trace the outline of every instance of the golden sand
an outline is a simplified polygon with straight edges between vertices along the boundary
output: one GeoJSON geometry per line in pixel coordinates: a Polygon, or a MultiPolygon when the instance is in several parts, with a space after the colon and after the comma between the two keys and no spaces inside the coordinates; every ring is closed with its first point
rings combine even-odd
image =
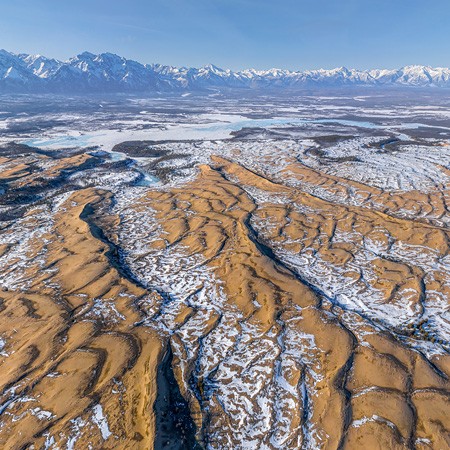
{"type": "MultiPolygon", "coordinates": [[[[227,306],[239,312],[243,323],[252,325],[262,336],[291,321],[300,332],[314,337],[313,361],[318,380],[311,400],[312,423],[325,437],[321,449],[450,449],[449,389],[450,359],[447,353],[430,360],[400,339],[412,333],[410,329],[399,329],[397,336],[376,328],[376,323],[352,317],[352,324],[364,331],[364,341],[349,329],[344,311],[321,301],[320,296],[291,269],[261,247],[261,241],[273,243],[277,248],[297,253],[308,247],[319,255],[323,261],[343,269],[348,280],[358,280],[362,275],[355,269],[344,270],[354,258],[361,239],[425,247],[443,257],[449,253],[450,232],[430,221],[396,217],[399,207],[430,208],[436,212],[444,211],[443,194],[392,193],[327,175],[298,164],[289,167],[289,175],[335,192],[351,186],[361,198],[371,199],[373,208],[343,205],[324,200],[292,187],[278,184],[230,161],[216,157],[210,165],[201,165],[197,178],[182,188],[147,190],[133,207],[137,213],[151,207],[162,230],[149,243],[154,252],[181,244],[190,255],[199,255],[225,290],[227,306]],[[249,219],[270,223],[264,235],[257,238],[249,219]],[[338,231],[352,237],[345,242],[335,242],[333,237],[338,231]],[[255,189],[269,198],[261,202],[248,194],[255,189]],[[271,202],[273,195],[287,198],[285,202],[271,202]]],[[[156,373],[168,341],[153,328],[139,325],[149,315],[139,301],[144,298],[156,305],[162,302],[160,295],[123,275],[107,258],[108,245],[94,234],[82,214],[88,204],[96,221],[113,234],[122,226],[120,217],[101,215],[111,201],[111,193],[95,189],[83,189],[70,194],[56,213],[45,239],[35,242],[32,253],[45,252],[45,269],[30,263],[25,274],[31,281],[28,290],[0,292],[0,336],[6,341],[8,356],[0,356],[0,379],[3,402],[11,397],[28,399],[14,404],[1,416],[0,445],[2,449],[42,448],[50,435],[61,449],[66,447],[75,427],[80,428],[74,449],[152,449],[155,441],[155,415],[153,407],[157,393],[156,373]],[[121,319],[114,321],[94,313],[98,298],[107,306],[109,301],[121,319]],[[109,427],[106,435],[92,421],[92,407],[100,404],[109,427]]],[[[379,257],[370,261],[375,278],[367,281],[369,287],[381,293],[385,304],[399,304],[408,293],[410,307],[419,307],[423,297],[423,269],[414,265],[379,257]]],[[[188,386],[189,375],[174,359],[174,374],[199,431],[204,428],[203,398],[196,398],[188,386]]],[[[2,178],[18,177],[22,186],[35,182],[26,164],[19,164],[2,173],[2,178]]],[[[63,169],[85,163],[86,154],[59,161],[45,176],[51,178],[63,169]]],[[[187,323],[196,311],[186,303],[173,319],[180,325],[187,323]]],[[[305,366],[292,367],[287,382],[294,388],[304,376],[305,366]]],[[[300,435],[305,412],[300,409],[292,420],[293,433],[300,435]]],[[[445,290],[445,273],[435,273],[432,289],[445,290]]],[[[205,329],[207,334],[217,326],[220,316],[211,313],[205,329]]],[[[228,419],[220,408],[208,412],[226,423],[228,419]]],[[[0,257],[8,254],[8,246],[0,246],[0,257]]],[[[419,326],[416,337],[429,339],[419,326]]],[[[32,222],[36,211],[32,209],[26,213],[32,222]]],[[[202,379],[196,388],[203,394],[202,379]]]]}

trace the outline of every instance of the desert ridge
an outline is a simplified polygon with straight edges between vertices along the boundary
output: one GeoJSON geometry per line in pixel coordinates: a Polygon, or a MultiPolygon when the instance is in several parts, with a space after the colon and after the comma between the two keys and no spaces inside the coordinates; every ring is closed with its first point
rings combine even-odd
{"type": "MultiPolygon", "coordinates": [[[[240,448],[255,442],[267,448],[428,448],[448,446],[448,345],[443,308],[449,283],[446,266],[449,236],[438,207],[448,191],[433,190],[426,196],[387,190],[328,173],[287,158],[284,172],[287,182],[239,162],[243,155],[237,147],[228,157],[213,155],[182,183],[165,182],[146,187],[130,184],[125,165],[113,165],[106,157],[78,152],[55,158],[22,146],[18,157],[11,149],[2,159],[6,201],[0,247],[3,270],[0,316],[2,401],[0,443],[5,449],[69,446],[73,448],[240,448]],[[98,186],[100,174],[111,178],[111,171],[117,174],[119,185],[98,186]],[[40,195],[29,202],[32,191],[40,195]]],[[[264,165],[276,164],[275,156],[266,158],[264,165]]]]}

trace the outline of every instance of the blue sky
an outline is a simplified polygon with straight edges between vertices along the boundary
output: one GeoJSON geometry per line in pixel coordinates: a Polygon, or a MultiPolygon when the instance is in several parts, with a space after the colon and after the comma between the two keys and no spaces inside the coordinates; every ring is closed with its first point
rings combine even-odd
{"type": "Polygon", "coordinates": [[[270,0],[9,0],[0,5],[0,48],[15,52],[39,53],[52,57],[64,59],[86,50],[96,53],[108,51],[143,62],[156,62],[175,65],[200,66],[210,62],[225,68],[238,69],[253,67],[261,69],[275,67],[294,69],[329,68],[344,66],[364,69],[374,67],[394,68],[409,64],[425,64],[435,66],[450,66],[450,0],[270,0]]]}

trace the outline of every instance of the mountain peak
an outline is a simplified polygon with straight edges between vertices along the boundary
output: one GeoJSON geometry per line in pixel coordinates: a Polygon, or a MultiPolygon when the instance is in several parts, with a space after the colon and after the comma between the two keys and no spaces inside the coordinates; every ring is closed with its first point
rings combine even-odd
{"type": "Polygon", "coordinates": [[[81,59],[93,59],[97,56],[91,52],[85,51],[76,56],[76,58],[81,59]]]}
{"type": "Polygon", "coordinates": [[[286,88],[293,89],[341,86],[386,86],[443,87],[450,88],[450,69],[416,65],[406,66],[397,70],[389,69],[357,70],[344,67],[303,71],[292,71],[275,68],[264,70],[247,69],[235,72],[209,63],[200,68],[176,67],[154,64],[142,64],[109,52],[97,54],[86,51],[64,62],[47,58],[41,55],[16,54],[0,49],[0,92],[11,92],[13,85],[14,91],[41,92],[127,92],[131,91],[140,92],[191,90],[204,90],[224,88],[268,89],[272,88],[281,89],[286,88]],[[9,81],[14,79],[14,85],[9,81]]]}
{"type": "Polygon", "coordinates": [[[221,73],[226,72],[225,70],[211,63],[207,63],[209,64],[204,65],[201,69],[211,72],[216,73],[221,73]]]}

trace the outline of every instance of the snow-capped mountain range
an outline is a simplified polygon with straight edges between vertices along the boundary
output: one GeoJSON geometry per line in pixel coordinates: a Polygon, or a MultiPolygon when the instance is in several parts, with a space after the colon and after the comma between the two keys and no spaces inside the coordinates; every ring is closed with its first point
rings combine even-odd
{"type": "Polygon", "coordinates": [[[280,69],[231,71],[222,69],[210,64],[200,68],[180,68],[155,64],[144,64],[109,53],[95,55],[87,51],[64,62],[39,55],[15,54],[0,49],[0,92],[57,92],[62,93],[105,92],[148,92],[175,91],[199,91],[211,89],[295,89],[319,87],[356,86],[450,87],[450,68],[433,68],[425,66],[407,66],[397,70],[378,69],[368,70],[348,69],[344,67],[328,70],[289,71],[280,69]]]}

